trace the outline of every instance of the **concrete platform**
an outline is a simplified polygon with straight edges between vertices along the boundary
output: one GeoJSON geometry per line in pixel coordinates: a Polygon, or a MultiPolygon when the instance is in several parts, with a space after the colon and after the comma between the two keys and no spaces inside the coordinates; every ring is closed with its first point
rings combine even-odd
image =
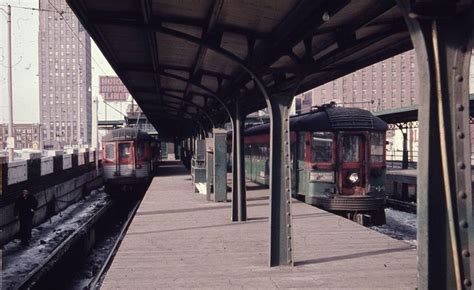
{"type": "Polygon", "coordinates": [[[387,181],[402,183],[411,184],[416,185],[417,181],[417,170],[415,169],[398,169],[396,170],[388,170],[386,176],[387,174],[387,181]]]}
{"type": "Polygon", "coordinates": [[[232,223],[230,203],[211,203],[206,201],[204,196],[193,192],[191,178],[182,165],[176,162],[169,162],[162,167],[160,175],[154,179],[103,282],[102,289],[187,288],[348,288],[378,289],[393,288],[412,289],[416,287],[416,250],[408,244],[378,233],[345,219],[297,201],[292,203],[295,267],[268,268],[269,223],[268,190],[249,185],[248,198],[248,211],[249,221],[241,223],[232,223]]]}

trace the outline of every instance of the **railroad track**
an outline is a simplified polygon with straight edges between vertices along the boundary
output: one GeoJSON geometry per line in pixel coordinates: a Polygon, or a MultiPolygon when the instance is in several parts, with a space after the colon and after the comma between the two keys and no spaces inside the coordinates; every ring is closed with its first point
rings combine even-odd
{"type": "Polygon", "coordinates": [[[90,280],[88,284],[87,289],[99,289],[102,280],[106,272],[110,266],[126,233],[131,222],[142,201],[143,197],[136,202],[136,203],[132,209],[129,213],[119,233],[116,238],[112,247],[110,251],[99,270],[94,275],[90,280]]]}
{"type": "Polygon", "coordinates": [[[417,207],[416,203],[400,201],[395,199],[387,198],[386,203],[387,206],[394,208],[398,210],[411,213],[415,213],[416,214],[417,207]]]}
{"type": "Polygon", "coordinates": [[[113,206],[114,200],[110,200],[95,213],[56,247],[47,257],[25,276],[19,280],[15,281],[14,285],[9,285],[14,289],[26,289],[35,288],[37,284],[44,276],[50,272],[50,271],[79,239],[83,238],[102,216],[113,206]]]}

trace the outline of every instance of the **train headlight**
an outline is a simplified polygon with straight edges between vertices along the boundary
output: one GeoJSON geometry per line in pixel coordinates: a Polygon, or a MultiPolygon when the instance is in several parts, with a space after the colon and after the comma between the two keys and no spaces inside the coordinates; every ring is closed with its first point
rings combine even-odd
{"type": "Polygon", "coordinates": [[[330,182],[330,183],[334,182],[334,172],[315,171],[311,171],[309,177],[309,181],[312,182],[330,182]]]}
{"type": "Polygon", "coordinates": [[[353,184],[357,183],[359,181],[359,177],[357,173],[353,172],[355,173],[351,173],[348,177],[348,181],[352,183],[353,184]]]}

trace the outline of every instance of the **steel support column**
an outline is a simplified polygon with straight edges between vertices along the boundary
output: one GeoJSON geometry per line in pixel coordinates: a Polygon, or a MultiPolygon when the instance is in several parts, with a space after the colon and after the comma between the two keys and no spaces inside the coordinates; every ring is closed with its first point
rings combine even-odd
{"type": "Polygon", "coordinates": [[[245,175],[244,146],[244,132],[245,114],[241,110],[239,101],[237,99],[235,107],[235,114],[233,136],[233,187],[232,210],[232,221],[247,221],[247,216],[246,191],[245,185],[246,181],[245,175]]]}
{"type": "Polygon", "coordinates": [[[236,120],[234,128],[236,133],[236,138],[237,168],[237,185],[238,193],[237,191],[238,199],[238,221],[247,221],[246,187],[245,173],[244,152],[244,133],[245,113],[243,113],[240,107],[239,101],[236,101],[236,120]]]}
{"type": "Polygon", "coordinates": [[[239,221],[238,207],[238,178],[237,171],[238,173],[237,164],[237,141],[235,123],[236,125],[235,115],[231,117],[235,120],[233,121],[234,127],[233,125],[232,136],[232,202],[231,206],[232,210],[232,215],[231,220],[234,222],[239,221]]]}
{"type": "Polygon", "coordinates": [[[404,13],[416,52],[420,75],[420,100],[419,115],[420,140],[418,178],[418,289],[466,289],[472,285],[472,271],[469,235],[473,228],[472,219],[472,202],[470,156],[469,106],[468,91],[469,68],[472,45],[471,33],[473,28],[474,10],[471,1],[416,1],[412,2],[399,0],[399,5],[404,13]]]}
{"type": "Polygon", "coordinates": [[[267,101],[270,114],[271,123],[270,136],[271,147],[270,157],[270,248],[270,266],[288,265],[293,266],[292,231],[291,200],[291,182],[290,159],[289,109],[294,94],[284,94],[280,95],[273,95],[267,101]]]}

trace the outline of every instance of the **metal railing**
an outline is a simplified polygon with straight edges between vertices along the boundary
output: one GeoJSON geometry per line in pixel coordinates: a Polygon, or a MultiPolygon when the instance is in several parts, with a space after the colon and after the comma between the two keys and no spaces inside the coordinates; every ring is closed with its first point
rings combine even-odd
{"type": "MultiPolygon", "coordinates": [[[[386,153],[386,163],[388,167],[393,168],[402,168],[403,156],[403,151],[399,150],[387,150],[386,153]]],[[[418,158],[418,151],[411,150],[413,151],[408,151],[408,168],[412,169],[416,169],[417,168],[418,158]]],[[[474,152],[471,151],[471,166],[474,166],[474,152]]]]}

